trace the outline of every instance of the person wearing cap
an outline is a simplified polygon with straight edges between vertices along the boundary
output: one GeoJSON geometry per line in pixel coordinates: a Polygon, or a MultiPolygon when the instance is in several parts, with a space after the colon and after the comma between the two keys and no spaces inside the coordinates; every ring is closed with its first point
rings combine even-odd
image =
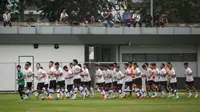
{"type": "Polygon", "coordinates": [[[25,91],[26,95],[25,99],[30,99],[30,94],[32,89],[33,83],[33,78],[34,74],[31,67],[31,63],[30,62],[26,62],[25,67],[24,73],[26,78],[26,93],[25,91]]]}
{"type": "Polygon", "coordinates": [[[7,9],[3,15],[3,23],[5,28],[8,23],[10,27],[12,27],[11,20],[11,15],[7,9]]]}

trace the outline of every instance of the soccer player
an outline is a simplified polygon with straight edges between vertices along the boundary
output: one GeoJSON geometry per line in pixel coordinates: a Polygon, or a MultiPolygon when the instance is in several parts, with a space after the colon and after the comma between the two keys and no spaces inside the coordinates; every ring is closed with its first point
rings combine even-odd
{"type": "Polygon", "coordinates": [[[146,86],[147,90],[147,93],[148,97],[152,97],[151,96],[150,92],[153,91],[153,87],[154,81],[152,77],[153,73],[153,71],[148,67],[148,63],[146,63],[142,65],[142,67],[144,70],[143,74],[142,75],[142,76],[147,78],[146,86]]]}
{"type": "Polygon", "coordinates": [[[39,67],[41,67],[40,63],[37,63],[36,66],[37,71],[36,72],[36,76],[33,77],[36,77],[38,81],[37,88],[39,95],[42,101],[43,99],[44,101],[44,95],[43,97],[44,90],[43,89],[45,81],[45,77],[46,75],[44,71],[39,67]]]}
{"type": "Polygon", "coordinates": [[[73,94],[73,83],[74,85],[73,79],[73,75],[71,71],[69,70],[67,66],[64,66],[63,69],[64,69],[63,74],[64,75],[66,80],[65,79],[65,83],[67,86],[65,92],[66,99],[69,99],[73,94]]]}
{"type": "Polygon", "coordinates": [[[110,65],[110,69],[112,80],[112,87],[113,93],[112,98],[115,98],[117,93],[117,80],[115,76],[116,76],[116,69],[115,69],[113,64],[110,65]]]}
{"type": "Polygon", "coordinates": [[[43,87],[44,91],[44,95],[45,93],[47,100],[49,97],[49,87],[48,89],[49,85],[49,76],[46,71],[43,70],[43,67],[40,67],[43,71],[45,74],[45,78],[44,89],[43,87]]]}
{"type": "Polygon", "coordinates": [[[132,86],[131,88],[134,92],[136,87],[135,80],[134,71],[134,67],[132,62],[128,62],[129,68],[132,75],[131,74],[132,78],[132,86]]]}
{"type": "MultiPolygon", "coordinates": [[[[96,65],[95,63],[96,74],[95,72],[96,82],[96,88],[98,92],[103,92],[103,91],[104,81],[105,83],[102,71],[97,63],[96,65]]],[[[103,97],[104,94],[101,94],[103,99],[104,95],[103,97]]]]}
{"type": "Polygon", "coordinates": [[[192,88],[195,93],[195,98],[199,97],[198,96],[198,93],[194,86],[194,82],[193,73],[191,69],[188,65],[188,63],[184,63],[184,67],[186,70],[184,75],[186,76],[186,81],[185,86],[189,94],[188,98],[190,98],[192,95],[191,91],[190,93],[190,88],[192,88]]]}
{"type": "MultiPolygon", "coordinates": [[[[174,68],[173,68],[171,63],[168,63],[168,66],[167,66],[169,70],[169,72],[168,72],[170,84],[169,85],[172,91],[172,93],[176,96],[172,99],[178,99],[179,97],[178,93],[176,87],[177,89],[177,79],[176,74],[174,68]]],[[[171,96],[171,94],[169,94],[168,97],[169,99],[171,96]]]]}
{"type": "Polygon", "coordinates": [[[107,68],[110,68],[106,65],[104,65],[103,68],[103,75],[105,82],[105,88],[104,86],[105,90],[106,93],[104,97],[107,98],[107,95],[110,99],[112,96],[111,97],[112,93],[111,89],[112,83],[112,78],[110,70],[107,68]]]}
{"type": "Polygon", "coordinates": [[[25,99],[30,99],[30,94],[32,89],[33,79],[34,74],[31,68],[31,63],[30,62],[26,62],[25,67],[25,71],[24,72],[26,79],[26,87],[27,85],[26,90],[26,95],[25,99]]]}
{"type": "Polygon", "coordinates": [[[64,90],[65,86],[65,77],[63,76],[63,72],[61,66],[60,68],[59,62],[56,62],[55,65],[55,73],[54,74],[57,78],[57,82],[56,86],[57,96],[56,100],[59,100],[61,97],[61,100],[64,96],[64,92],[65,88],[64,90]]]}
{"type": "Polygon", "coordinates": [[[73,63],[72,72],[74,76],[74,86],[73,91],[74,89],[73,93],[73,97],[70,99],[76,99],[76,94],[78,90],[79,87],[79,91],[81,89],[80,84],[81,86],[81,78],[80,74],[82,71],[80,67],[78,65],[78,60],[74,59],[72,63],[73,63]]]}
{"type": "Polygon", "coordinates": [[[167,74],[165,67],[165,64],[163,63],[161,63],[160,68],[161,69],[159,75],[160,73],[160,77],[161,91],[161,97],[164,97],[165,95],[165,91],[168,93],[169,92],[167,82],[168,81],[167,74]]]}
{"type": "Polygon", "coordinates": [[[26,94],[22,91],[24,90],[25,80],[24,81],[25,77],[22,71],[21,72],[21,67],[19,64],[17,67],[17,77],[19,78],[15,79],[18,81],[18,91],[21,99],[19,100],[22,101],[24,100],[23,95],[24,94],[26,94]]]}
{"type": "Polygon", "coordinates": [[[125,75],[120,71],[120,67],[118,65],[116,68],[116,76],[115,76],[117,79],[117,88],[119,95],[120,98],[123,98],[125,96],[125,92],[123,92],[122,88],[124,81],[125,75]]]}
{"type": "Polygon", "coordinates": [[[135,77],[135,81],[136,87],[135,91],[136,95],[136,98],[145,97],[145,92],[143,88],[142,87],[142,81],[141,74],[142,76],[140,69],[138,68],[138,64],[136,63],[132,64],[134,65],[134,70],[133,74],[135,77]]]}
{"type": "Polygon", "coordinates": [[[49,63],[49,68],[48,73],[50,82],[49,89],[49,99],[52,99],[54,95],[53,94],[56,89],[56,79],[55,72],[55,68],[53,67],[54,63],[55,62],[51,61],[49,63]]]}
{"type": "Polygon", "coordinates": [[[125,73],[124,71],[125,79],[125,89],[129,91],[130,92],[129,96],[132,96],[132,78],[130,68],[128,67],[128,63],[125,63],[124,65],[125,73]],[[129,89],[128,90],[128,88],[129,88],[129,89]]]}
{"type": "Polygon", "coordinates": [[[160,77],[159,70],[156,66],[156,63],[153,63],[152,65],[153,69],[154,79],[155,83],[153,84],[154,88],[154,95],[151,97],[157,97],[157,91],[161,90],[160,89],[160,77]]]}

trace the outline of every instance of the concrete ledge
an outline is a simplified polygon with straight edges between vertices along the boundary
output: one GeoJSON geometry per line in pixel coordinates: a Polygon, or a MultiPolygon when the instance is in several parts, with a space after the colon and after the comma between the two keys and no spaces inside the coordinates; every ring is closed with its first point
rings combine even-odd
{"type": "Polygon", "coordinates": [[[173,30],[175,30],[174,34],[190,34],[190,28],[183,28],[175,27],[175,29],[173,30]]]}
{"type": "Polygon", "coordinates": [[[17,27],[0,27],[0,34],[18,34],[18,30],[17,27]]]}
{"type": "Polygon", "coordinates": [[[129,27],[131,28],[127,27],[124,27],[124,34],[127,35],[136,34],[140,34],[141,30],[140,32],[140,28],[136,27],[137,28],[129,27]]]}
{"type": "Polygon", "coordinates": [[[54,34],[71,34],[71,27],[63,26],[64,27],[60,26],[62,27],[54,27],[54,34]]]}
{"type": "Polygon", "coordinates": [[[191,34],[200,34],[200,28],[191,28],[191,34]]]}
{"type": "Polygon", "coordinates": [[[167,27],[163,28],[158,28],[158,34],[174,34],[174,28],[170,27],[167,27]]]}
{"type": "Polygon", "coordinates": [[[157,34],[157,28],[146,28],[142,27],[141,30],[141,34],[157,34]]]}
{"type": "Polygon", "coordinates": [[[36,29],[37,33],[38,34],[54,34],[54,27],[36,27],[37,31],[36,29]]]}
{"type": "Polygon", "coordinates": [[[104,27],[90,27],[89,34],[108,34],[106,32],[106,28],[104,27]]]}
{"type": "Polygon", "coordinates": [[[19,34],[36,34],[36,28],[34,27],[18,27],[19,34]]]}
{"type": "Polygon", "coordinates": [[[118,28],[113,28],[115,27],[111,28],[108,27],[107,30],[107,34],[123,34],[123,28],[122,27],[118,28]]]}

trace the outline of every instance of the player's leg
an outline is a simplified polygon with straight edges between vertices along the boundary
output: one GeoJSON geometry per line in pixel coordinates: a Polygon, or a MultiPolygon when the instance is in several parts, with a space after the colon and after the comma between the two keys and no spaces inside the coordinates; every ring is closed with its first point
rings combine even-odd
{"type": "Polygon", "coordinates": [[[64,97],[65,89],[65,81],[63,80],[64,81],[60,81],[60,91],[61,99],[65,98],[64,97]]]}
{"type": "Polygon", "coordinates": [[[192,95],[191,90],[190,92],[190,87],[191,87],[189,83],[189,82],[186,81],[185,86],[186,89],[188,93],[188,97],[189,99],[192,95]]]}
{"type": "Polygon", "coordinates": [[[178,99],[179,97],[177,90],[177,83],[172,83],[172,88],[173,94],[176,96],[172,99],[178,99]]]}
{"type": "Polygon", "coordinates": [[[54,93],[53,89],[54,91],[53,86],[53,81],[50,81],[49,90],[49,99],[52,99],[53,95],[53,91],[54,93]]]}
{"type": "Polygon", "coordinates": [[[89,88],[92,94],[92,97],[96,96],[95,95],[94,90],[92,86],[92,82],[90,80],[88,83],[88,90],[89,88]]]}
{"type": "Polygon", "coordinates": [[[60,92],[60,88],[61,82],[59,80],[56,84],[56,89],[57,95],[56,100],[59,100],[61,95],[60,92]]]}
{"type": "Polygon", "coordinates": [[[38,89],[39,91],[38,92],[41,100],[44,100],[44,93],[43,95],[44,91],[43,89],[44,87],[44,83],[40,83],[37,85],[39,85],[38,89]]]}
{"type": "Polygon", "coordinates": [[[146,94],[145,90],[142,86],[142,78],[139,78],[139,82],[138,83],[140,91],[140,98],[146,98],[146,94]]]}
{"type": "Polygon", "coordinates": [[[32,82],[27,82],[26,86],[27,84],[26,91],[26,99],[30,99],[30,94],[32,87],[32,82]]]}
{"type": "Polygon", "coordinates": [[[199,97],[198,96],[198,93],[195,87],[194,86],[194,82],[193,80],[190,84],[190,85],[193,90],[195,94],[195,98],[199,97]]]}
{"type": "Polygon", "coordinates": [[[50,85],[46,84],[44,86],[44,93],[47,99],[48,99],[49,95],[49,91],[48,86],[50,85]]]}
{"type": "Polygon", "coordinates": [[[140,98],[140,86],[139,82],[140,84],[139,79],[138,77],[136,80],[135,78],[135,84],[136,86],[135,90],[136,98],[140,98]]]}
{"type": "Polygon", "coordinates": [[[23,92],[24,86],[25,85],[20,85],[18,86],[18,90],[20,97],[20,101],[23,101],[24,100],[23,95],[24,94],[26,93],[23,92]]]}

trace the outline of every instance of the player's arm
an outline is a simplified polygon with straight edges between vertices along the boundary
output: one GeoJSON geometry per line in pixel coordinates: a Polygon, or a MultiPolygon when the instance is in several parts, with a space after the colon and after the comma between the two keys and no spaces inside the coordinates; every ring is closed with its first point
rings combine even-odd
{"type": "Polygon", "coordinates": [[[24,80],[25,79],[25,75],[22,73],[19,74],[23,77],[19,79],[16,80],[19,81],[24,80]]]}
{"type": "Polygon", "coordinates": [[[117,80],[120,80],[126,77],[125,76],[125,75],[121,73],[120,72],[121,77],[117,80]]]}
{"type": "Polygon", "coordinates": [[[31,77],[35,75],[34,74],[32,71],[29,71],[29,74],[31,75],[27,75],[27,77],[31,77]]]}

